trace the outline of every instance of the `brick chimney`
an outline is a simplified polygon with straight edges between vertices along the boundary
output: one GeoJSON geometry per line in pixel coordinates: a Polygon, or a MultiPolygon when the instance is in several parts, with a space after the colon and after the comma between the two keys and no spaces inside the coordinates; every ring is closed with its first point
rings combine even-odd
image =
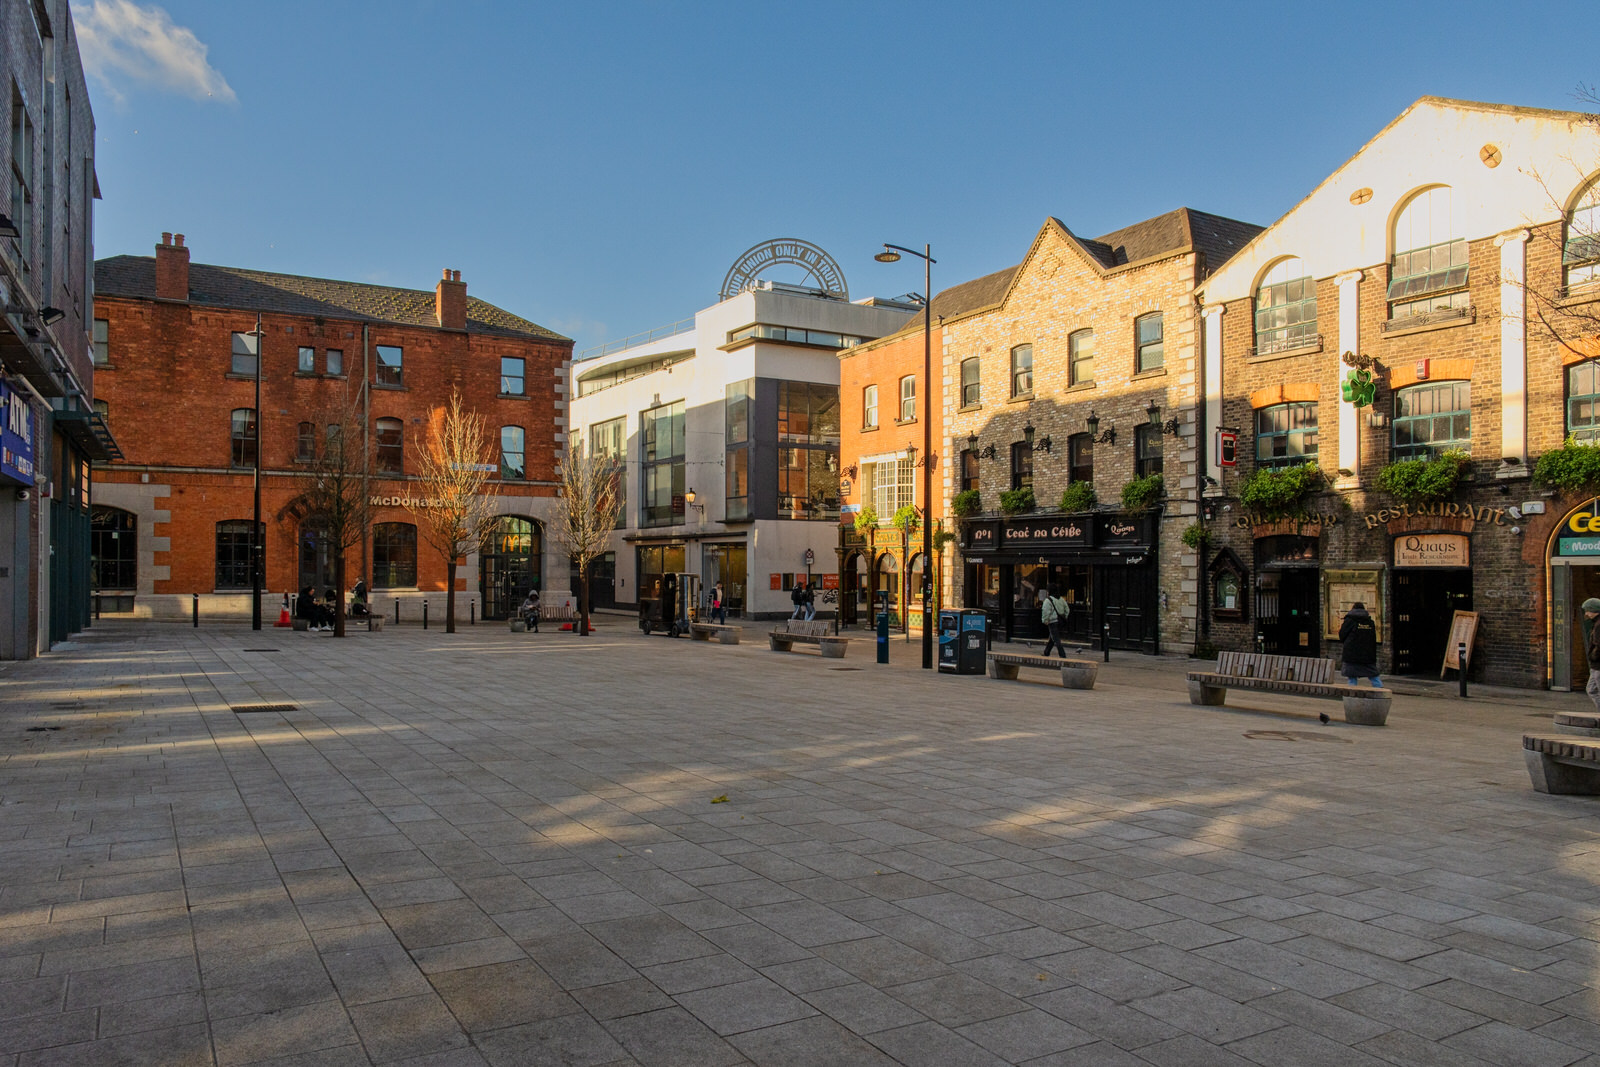
{"type": "Polygon", "coordinates": [[[443,279],[436,285],[436,319],[441,328],[462,330],[466,329],[467,309],[466,284],[461,281],[460,270],[443,269],[443,279]]]}
{"type": "Polygon", "coordinates": [[[190,251],[184,245],[184,235],[163,232],[161,242],[156,248],[156,298],[187,301],[189,297],[189,273],[190,251]]]}

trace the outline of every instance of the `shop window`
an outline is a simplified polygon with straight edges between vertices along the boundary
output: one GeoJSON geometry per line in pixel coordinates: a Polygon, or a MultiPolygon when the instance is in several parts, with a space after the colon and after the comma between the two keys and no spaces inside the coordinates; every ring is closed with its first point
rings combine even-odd
{"type": "Polygon", "coordinates": [[[254,409],[234,409],[231,414],[231,466],[236,467],[254,467],[256,460],[256,414],[254,409]]]}
{"type": "Polygon", "coordinates": [[[840,505],[838,468],[839,428],[838,388],[827,384],[802,382],[778,382],[778,437],[779,445],[777,514],[780,518],[837,519],[840,505]]]}
{"type": "Polygon", "coordinates": [[[109,324],[107,319],[94,319],[92,326],[92,361],[97,366],[106,366],[109,362],[109,324]]]}
{"type": "Polygon", "coordinates": [[[1086,433],[1070,435],[1068,442],[1069,481],[1093,484],[1094,443],[1092,434],[1086,433]]]}
{"type": "Polygon", "coordinates": [[[401,473],[403,465],[403,420],[392,418],[381,418],[376,420],[375,429],[375,466],[378,471],[392,473],[401,473]]]}
{"type": "Polygon", "coordinates": [[[901,378],[899,382],[899,422],[905,422],[913,421],[916,417],[916,381],[914,376],[907,375],[901,378]]]}
{"type": "Polygon", "coordinates": [[[867,385],[863,391],[863,429],[876,429],[879,424],[878,397],[878,385],[867,385]]]}
{"type": "Polygon", "coordinates": [[[297,372],[305,374],[311,374],[315,372],[315,347],[301,346],[297,350],[297,372]]]}
{"type": "Polygon", "coordinates": [[[1600,361],[1590,361],[1571,365],[1567,370],[1567,416],[1566,433],[1580,440],[1591,441],[1600,440],[1600,361]]]}
{"type": "Polygon", "coordinates": [[[525,430],[519,426],[503,426],[500,435],[500,448],[499,477],[504,480],[521,480],[526,477],[525,456],[525,430]]]}
{"type": "Polygon", "coordinates": [[[1600,180],[1589,186],[1567,219],[1563,253],[1563,264],[1566,286],[1571,287],[1600,281],[1600,180]]]}
{"type": "Polygon", "coordinates": [[[1087,329],[1074,332],[1068,337],[1069,355],[1069,386],[1093,384],[1094,380],[1094,334],[1092,330],[1087,329]]]}
{"type": "Polygon", "coordinates": [[[257,372],[259,348],[259,339],[254,333],[234,332],[230,335],[232,339],[232,348],[230,372],[237,375],[255,376],[257,372]]]}
{"type": "Polygon", "coordinates": [[[961,407],[966,408],[979,406],[981,399],[980,362],[977,357],[965,359],[961,363],[961,407]]]}
{"type": "Polygon", "coordinates": [[[1296,402],[1269,406],[1258,410],[1256,414],[1256,461],[1258,467],[1279,468],[1296,466],[1316,460],[1318,449],[1318,405],[1314,402],[1296,402]]]}
{"type": "Polygon", "coordinates": [[[409,523],[392,522],[373,524],[373,587],[377,589],[414,588],[417,584],[417,530],[415,525],[409,523]]]}
{"type": "Polygon", "coordinates": [[[1393,236],[1394,257],[1392,261],[1388,294],[1391,319],[1400,319],[1442,310],[1466,308],[1470,303],[1468,284],[1468,247],[1453,211],[1452,192],[1447,185],[1422,191],[1411,199],[1396,220],[1393,236]]]}
{"type": "Polygon", "coordinates": [[[1135,320],[1136,350],[1135,373],[1158,369],[1164,366],[1164,330],[1163,315],[1158,312],[1139,317],[1135,320]]]}
{"type": "Polygon", "coordinates": [[[91,589],[97,593],[106,590],[135,590],[137,586],[137,527],[134,513],[108,506],[96,505],[91,509],[91,589]]]}
{"type": "Polygon", "coordinates": [[[525,395],[525,360],[521,358],[509,357],[501,357],[500,392],[507,395],[525,395]]]}
{"type": "Polygon", "coordinates": [[[1163,473],[1163,440],[1161,425],[1148,423],[1139,426],[1136,431],[1136,474],[1141,477],[1163,473]]]}
{"type": "Polygon", "coordinates": [[[1265,275],[1256,291],[1254,320],[1256,353],[1263,355],[1306,347],[1315,344],[1318,336],[1316,284],[1302,260],[1292,257],[1278,261],[1265,275]]]}
{"type": "Polygon", "coordinates": [[[1010,370],[1011,396],[1014,398],[1030,396],[1033,390],[1033,350],[1031,344],[1022,344],[1012,348],[1010,355],[1010,370]]]}
{"type": "Polygon", "coordinates": [[[315,424],[311,422],[299,422],[297,431],[295,460],[301,463],[311,463],[315,457],[315,424]]]}
{"type": "Polygon", "coordinates": [[[394,387],[403,387],[403,349],[398,346],[377,345],[376,350],[377,359],[376,372],[376,384],[394,387]]]}
{"type": "Polygon", "coordinates": [[[960,491],[978,490],[979,486],[979,474],[980,470],[979,457],[977,451],[970,449],[962,451],[960,455],[960,491]]]}
{"type": "Polygon", "coordinates": [[[1011,486],[1013,490],[1033,487],[1033,459],[1034,453],[1032,445],[1026,441],[1018,441],[1011,445],[1011,486]]]}
{"type": "Polygon", "coordinates": [[[1393,425],[1393,457],[1396,461],[1417,458],[1433,458],[1445,451],[1455,449],[1471,452],[1470,382],[1464,381],[1448,381],[1407,387],[1396,392],[1393,425]]]}
{"type": "MultiPolygon", "coordinates": [[[[217,523],[215,537],[215,589],[220,590],[252,589],[252,523],[247,520],[230,520],[217,523]]],[[[264,539],[264,523],[260,528],[264,539]]]]}
{"type": "Polygon", "coordinates": [[[334,349],[328,349],[325,353],[325,363],[326,373],[331,376],[340,376],[344,374],[342,350],[334,349]]]}

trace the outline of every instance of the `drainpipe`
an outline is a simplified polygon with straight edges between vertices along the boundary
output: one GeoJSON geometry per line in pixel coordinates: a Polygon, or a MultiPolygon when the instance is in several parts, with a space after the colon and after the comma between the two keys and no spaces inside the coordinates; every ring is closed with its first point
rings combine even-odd
{"type": "MultiPolygon", "coordinates": [[[[370,400],[370,338],[368,325],[363,324],[362,332],[363,364],[362,396],[363,400],[363,439],[362,498],[364,502],[371,500],[369,487],[371,436],[370,400]]],[[[367,586],[369,611],[373,599],[369,557],[370,525],[370,512],[365,502],[361,513],[365,518],[363,523],[361,557],[361,575],[367,586]]]]}

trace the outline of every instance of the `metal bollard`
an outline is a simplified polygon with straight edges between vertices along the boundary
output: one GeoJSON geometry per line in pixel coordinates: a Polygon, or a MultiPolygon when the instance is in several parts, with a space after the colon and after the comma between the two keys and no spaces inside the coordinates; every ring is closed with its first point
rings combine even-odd
{"type": "Polygon", "coordinates": [[[1109,648],[1110,632],[1109,623],[1104,623],[1102,630],[1102,644],[1103,662],[1109,663],[1110,655],[1110,646],[1109,648]]]}
{"type": "Polygon", "coordinates": [[[469,600],[469,625],[475,626],[475,600],[469,600]]]}
{"type": "Polygon", "coordinates": [[[423,629],[428,630],[428,602],[425,598],[423,602],[423,609],[422,613],[423,629]]]}
{"type": "Polygon", "coordinates": [[[397,627],[400,622],[400,601],[397,596],[394,601],[394,605],[395,617],[394,621],[397,627]]]}
{"type": "Polygon", "coordinates": [[[199,602],[198,593],[192,593],[192,626],[198,629],[199,621],[199,602]]]}
{"type": "Polygon", "coordinates": [[[1468,698],[1467,677],[1467,647],[1464,642],[1458,644],[1458,695],[1462,698],[1468,698]]]}

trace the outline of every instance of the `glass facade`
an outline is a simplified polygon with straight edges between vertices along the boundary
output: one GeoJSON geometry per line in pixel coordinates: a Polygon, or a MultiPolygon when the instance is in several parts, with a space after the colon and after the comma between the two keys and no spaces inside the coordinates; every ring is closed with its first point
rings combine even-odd
{"type": "Polygon", "coordinates": [[[644,527],[670,525],[681,521],[685,509],[684,498],[686,487],[685,405],[681,401],[641,411],[640,419],[640,469],[641,491],[639,526],[644,527]]]}

